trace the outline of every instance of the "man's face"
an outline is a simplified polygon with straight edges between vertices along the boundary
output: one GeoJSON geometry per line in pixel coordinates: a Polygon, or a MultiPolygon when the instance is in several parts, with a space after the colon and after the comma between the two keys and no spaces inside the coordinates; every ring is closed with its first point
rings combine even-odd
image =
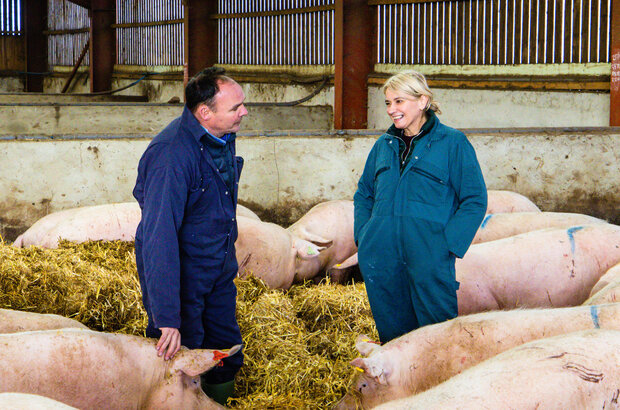
{"type": "Polygon", "coordinates": [[[213,107],[205,118],[204,125],[214,136],[221,137],[226,134],[236,132],[239,130],[242,119],[249,113],[243,104],[245,97],[244,93],[240,86],[235,82],[219,82],[219,91],[215,96],[213,107]]]}

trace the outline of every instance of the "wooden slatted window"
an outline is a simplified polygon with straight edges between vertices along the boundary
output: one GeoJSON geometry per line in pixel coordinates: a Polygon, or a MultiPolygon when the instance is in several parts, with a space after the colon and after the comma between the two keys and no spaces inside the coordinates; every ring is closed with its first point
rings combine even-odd
{"type": "Polygon", "coordinates": [[[227,0],[218,0],[218,24],[219,46],[218,62],[222,64],[265,65],[329,65],[334,63],[334,0],[257,0],[253,1],[227,0]]]}
{"type": "Polygon", "coordinates": [[[371,3],[377,4],[378,44],[377,62],[391,64],[483,65],[522,64],[550,64],[604,62],[610,62],[610,20],[611,0],[464,0],[420,2],[405,4],[381,4],[382,0],[377,0],[371,3]]]}
{"type": "MultiPolygon", "coordinates": [[[[48,29],[48,59],[50,67],[57,66],[73,66],[78,59],[89,37],[90,20],[88,14],[88,10],[66,0],[48,0],[48,7],[47,25],[48,29]]],[[[89,66],[89,56],[87,53],[82,63],[89,66]]]]}
{"type": "Polygon", "coordinates": [[[22,69],[24,64],[24,46],[21,16],[22,0],[0,0],[0,70],[8,69],[11,70],[18,69],[22,69]]]}
{"type": "Polygon", "coordinates": [[[5,36],[18,36],[22,35],[21,26],[21,0],[0,0],[0,35],[5,36]]]}
{"type": "Polygon", "coordinates": [[[159,65],[182,65],[184,61],[184,9],[182,0],[117,0],[116,32],[117,36],[117,64],[154,66],[159,65]]]}

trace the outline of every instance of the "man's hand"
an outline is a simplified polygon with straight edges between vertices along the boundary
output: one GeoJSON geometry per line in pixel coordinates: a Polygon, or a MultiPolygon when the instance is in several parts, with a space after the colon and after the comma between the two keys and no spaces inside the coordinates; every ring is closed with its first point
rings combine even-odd
{"type": "Polygon", "coordinates": [[[165,352],[164,360],[168,360],[174,357],[175,354],[179,351],[181,344],[181,339],[180,334],[178,329],[166,327],[159,328],[162,334],[158,342],[156,347],[158,356],[162,356],[165,352]]]}

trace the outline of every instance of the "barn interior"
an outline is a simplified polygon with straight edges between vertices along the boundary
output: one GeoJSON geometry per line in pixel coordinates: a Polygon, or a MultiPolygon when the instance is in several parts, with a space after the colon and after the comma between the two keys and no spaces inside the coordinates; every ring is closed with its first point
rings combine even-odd
{"type": "Polygon", "coordinates": [[[249,114],[242,125],[238,149],[246,161],[239,198],[269,220],[289,224],[319,201],[352,198],[365,158],[374,140],[390,125],[379,88],[389,75],[411,67],[425,74],[442,107],[441,122],[465,131],[477,151],[488,188],[513,190],[529,197],[545,211],[585,212],[618,224],[619,115],[617,68],[613,63],[618,26],[608,1],[587,13],[577,7],[562,9],[551,1],[529,6],[496,5],[493,12],[480,2],[328,1],[215,2],[80,1],[54,0],[34,2],[7,0],[4,4],[0,62],[0,135],[2,171],[0,175],[0,235],[11,241],[43,215],[67,208],[133,200],[131,194],[138,160],[151,138],[182,111],[184,82],[206,66],[221,66],[244,87],[249,114]]]}
{"type": "MultiPolygon", "coordinates": [[[[35,296],[47,312],[75,316],[97,330],[141,334],[146,324],[130,247],[113,243],[109,249],[88,243],[84,249],[64,242],[59,250],[15,250],[8,245],[44,216],[73,208],[135,201],[131,192],[136,182],[138,161],[152,138],[183,111],[186,81],[206,67],[220,66],[243,87],[248,113],[237,136],[237,153],[246,160],[239,185],[239,203],[254,211],[264,221],[288,227],[317,204],[334,200],[352,200],[370,148],[392,123],[386,112],[382,84],[393,74],[410,69],[424,73],[441,106],[441,122],[464,132],[475,149],[488,190],[514,191],[532,200],[542,211],[586,214],[620,226],[620,0],[488,0],[42,0],[0,0],[0,260],[12,283],[20,283],[19,275],[46,289],[35,296]],[[89,304],[58,305],[59,296],[74,293],[65,263],[75,251],[89,255],[73,265],[88,273],[99,263],[108,278],[118,271],[124,274],[121,285],[92,281],[92,289],[83,291],[89,304]],[[104,309],[117,320],[109,307],[129,299],[133,303],[114,326],[100,327],[104,309]]],[[[257,355],[282,355],[280,362],[253,358],[232,404],[236,408],[323,408],[334,405],[346,391],[352,371],[348,363],[357,354],[352,339],[357,332],[376,336],[362,283],[334,290],[305,284],[285,294],[266,289],[263,284],[243,282],[239,285],[243,315],[265,319],[242,324],[268,346],[251,345],[257,355]],[[266,332],[271,328],[287,334],[286,340],[266,332]],[[320,367],[320,377],[311,371],[320,367]]],[[[24,284],[0,296],[1,306],[36,311],[26,297],[35,295],[24,284]]]]}

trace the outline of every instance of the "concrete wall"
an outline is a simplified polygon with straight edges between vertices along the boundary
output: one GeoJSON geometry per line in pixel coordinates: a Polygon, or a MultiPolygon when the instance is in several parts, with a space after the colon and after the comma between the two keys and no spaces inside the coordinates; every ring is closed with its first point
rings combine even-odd
{"type": "MultiPolygon", "coordinates": [[[[308,95],[317,87],[319,83],[303,84],[240,83],[246,95],[246,102],[285,102],[298,100],[308,95]]],[[[174,98],[183,101],[184,97],[183,81],[151,79],[147,78],[132,87],[115,94],[117,95],[138,96],[147,96],[149,102],[167,102],[174,98]]],[[[333,105],[333,87],[328,86],[320,92],[311,100],[301,105],[333,105]]],[[[60,93],[66,81],[65,77],[47,77],[44,82],[45,91],[49,93],[60,93]]],[[[90,88],[86,77],[78,77],[73,83],[68,93],[88,93],[90,88]]],[[[112,89],[117,89],[127,86],[137,79],[114,78],[112,82],[112,89]]]]}
{"type": "MultiPolygon", "coordinates": [[[[477,151],[488,188],[513,190],[528,196],[544,210],[579,212],[605,218],[620,225],[620,129],[574,130],[544,129],[515,132],[492,130],[467,132],[477,151]]],[[[6,240],[12,240],[38,219],[48,213],[72,207],[118,202],[131,201],[138,161],[150,138],[117,135],[116,137],[92,138],[68,137],[44,138],[3,137],[0,141],[0,233],[6,240]]],[[[378,134],[336,135],[317,133],[306,135],[263,135],[239,136],[238,151],[246,160],[240,187],[240,201],[254,209],[264,218],[284,224],[294,221],[316,203],[333,199],[351,199],[368,153],[378,134]]]]}
{"type": "Polygon", "coordinates": [[[7,92],[11,93],[22,92],[24,89],[24,82],[20,78],[14,77],[6,77],[2,76],[4,77],[0,77],[0,92],[7,92]]]}
{"type": "MultiPolygon", "coordinates": [[[[439,117],[445,123],[458,128],[585,127],[609,126],[610,94],[600,92],[580,92],[487,90],[433,89],[444,113],[439,117]]],[[[242,83],[247,102],[288,102],[298,100],[308,95],[315,89],[316,85],[295,85],[252,83],[242,83]]],[[[128,96],[147,96],[150,102],[163,103],[176,99],[183,100],[183,87],[180,81],[144,80],[137,85],[118,94],[128,96]]],[[[330,130],[332,122],[333,87],[328,86],[316,96],[301,105],[316,108],[309,129],[330,130]],[[317,117],[319,111],[323,113],[317,117]]],[[[384,96],[378,86],[369,86],[368,129],[384,130],[391,124],[385,112],[384,96]]],[[[46,82],[46,92],[58,92],[64,84],[64,78],[48,78],[46,82]]],[[[274,126],[274,117],[269,117],[263,121],[267,128],[254,125],[245,129],[262,130],[287,129],[278,126],[274,126]]],[[[306,116],[295,112],[280,114],[279,110],[272,106],[275,117],[306,116]]],[[[117,78],[114,82],[114,89],[129,84],[131,80],[117,78]]],[[[151,128],[156,129],[163,123],[167,123],[171,117],[158,113],[161,122],[151,128]]],[[[73,92],[88,92],[87,84],[79,84],[73,92]]],[[[9,81],[5,87],[0,88],[0,92],[15,92],[9,81]],[[3,90],[6,86],[10,90],[3,90]]],[[[57,132],[70,134],[75,131],[61,129],[57,132]]],[[[0,115],[6,110],[0,107],[0,115]]],[[[121,118],[117,124],[123,124],[121,118]]],[[[148,127],[143,132],[150,132],[148,127]]],[[[120,130],[117,132],[134,132],[120,130]]],[[[98,133],[106,133],[100,129],[98,133]]],[[[303,129],[294,127],[288,129],[303,129]]]]}
{"type": "MultiPolygon", "coordinates": [[[[100,135],[109,134],[114,135],[137,134],[153,135],[157,133],[182,113],[183,104],[124,103],[0,103],[0,135],[41,135],[48,136],[74,134],[87,135],[100,135]]],[[[248,107],[249,115],[242,123],[242,130],[326,130],[332,127],[332,110],[330,106],[310,106],[288,107],[259,106],[248,107]]]]}

